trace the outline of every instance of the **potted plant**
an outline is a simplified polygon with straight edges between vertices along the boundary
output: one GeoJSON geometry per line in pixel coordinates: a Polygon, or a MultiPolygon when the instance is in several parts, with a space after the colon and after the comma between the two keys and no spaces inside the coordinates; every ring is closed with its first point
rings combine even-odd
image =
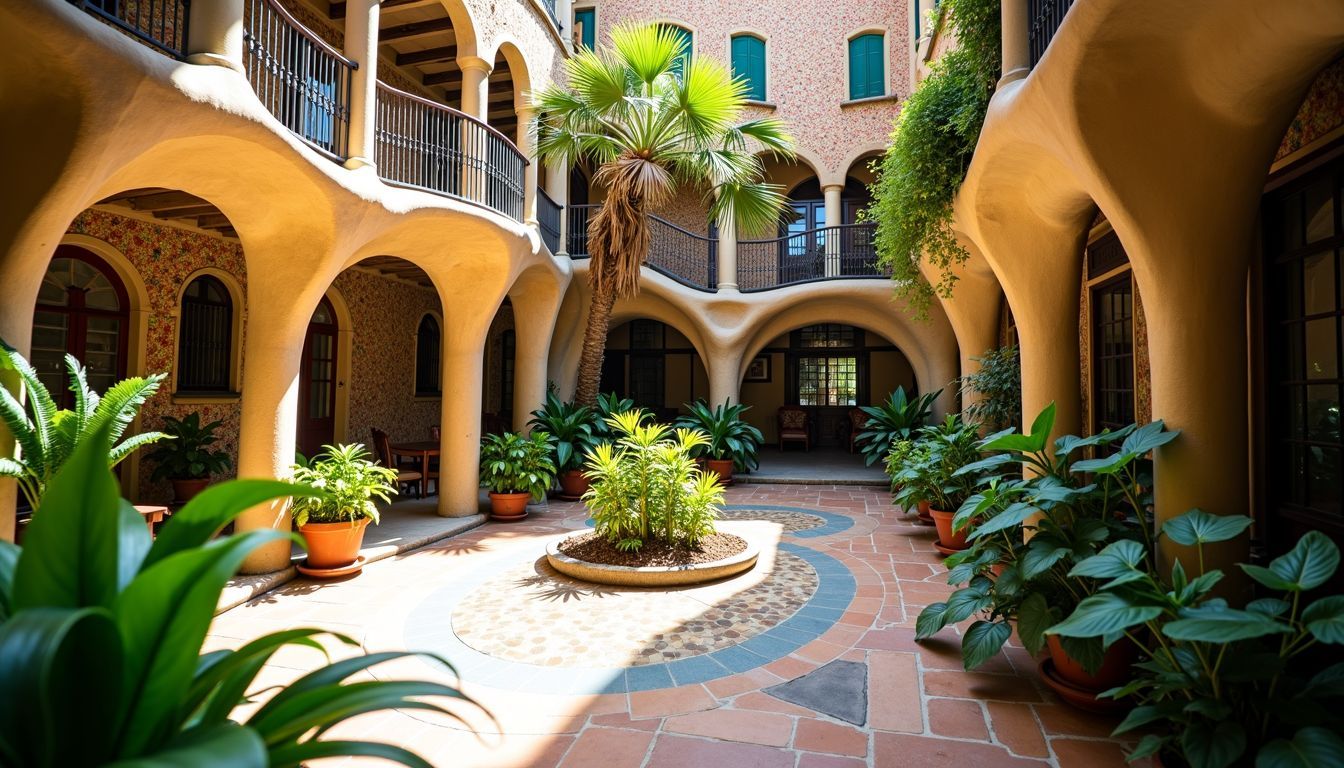
{"type": "Polygon", "coordinates": [[[942,389],[909,399],[903,387],[898,386],[885,402],[877,406],[861,406],[860,410],[869,417],[856,439],[865,457],[866,465],[870,466],[886,457],[895,441],[908,438],[923,425],[931,412],[933,402],[941,395],[942,389]]]}
{"type": "Polygon", "coordinates": [[[588,488],[589,482],[583,471],[584,462],[599,440],[595,426],[598,417],[592,408],[562,401],[553,393],[548,392],[545,407],[533,411],[529,425],[550,435],[553,448],[553,461],[560,487],[560,498],[571,501],[580,499],[588,488]]]}
{"type": "Polygon", "coordinates": [[[199,412],[193,412],[181,420],[166,415],[163,420],[163,431],[167,437],[145,457],[158,463],[150,478],[156,481],[167,479],[172,484],[175,505],[186,504],[208,485],[212,475],[225,471],[231,465],[227,453],[209,448],[217,441],[215,430],[223,423],[218,420],[202,425],[199,412]]]}
{"type": "Polygon", "coordinates": [[[505,521],[521,520],[527,516],[526,505],[530,499],[542,500],[555,479],[555,467],[551,458],[553,451],[550,435],[537,430],[529,438],[509,432],[496,435],[488,435],[483,439],[480,457],[480,477],[482,485],[488,488],[493,519],[505,521]]]}
{"type": "Polygon", "coordinates": [[[305,574],[321,576],[347,575],[359,569],[359,553],[367,524],[380,521],[375,499],[387,503],[396,492],[396,470],[376,464],[362,444],[323,446],[323,452],[309,461],[300,455],[293,468],[295,479],[324,491],[324,496],[296,498],[290,512],[307,545],[308,555],[305,574]]]}
{"type": "Polygon", "coordinates": [[[971,401],[964,411],[969,420],[978,421],[991,430],[1000,430],[1021,425],[1021,374],[1018,348],[1013,344],[989,350],[979,357],[972,358],[978,365],[976,371],[960,378],[960,393],[964,401],[971,401]]]}
{"type": "Polygon", "coordinates": [[[700,432],[705,438],[705,444],[697,450],[703,458],[707,469],[718,475],[725,486],[732,483],[734,468],[739,467],[745,471],[754,470],[758,465],[758,449],[764,438],[757,428],[742,420],[741,415],[751,407],[739,404],[724,403],[712,409],[702,400],[684,405],[690,413],[677,419],[677,426],[700,432]]]}
{"type": "Polygon", "coordinates": [[[958,416],[950,415],[940,424],[921,428],[918,432],[919,438],[906,462],[906,468],[897,479],[910,487],[909,496],[931,504],[930,513],[939,532],[938,547],[946,554],[966,548],[966,530],[954,528],[952,523],[957,511],[974,492],[978,479],[976,474],[958,471],[964,467],[976,463],[980,458],[978,426],[961,420],[958,416]]]}
{"type": "MultiPolygon", "coordinates": [[[[154,540],[139,517],[130,511],[109,468],[115,423],[107,419],[84,435],[50,481],[21,546],[0,540],[0,686],[6,705],[23,714],[0,729],[0,754],[10,767],[124,765],[298,766],[330,757],[377,756],[408,766],[427,766],[428,762],[398,745],[358,740],[358,733],[334,739],[323,736],[361,714],[417,707],[461,714],[462,694],[454,685],[368,675],[371,667],[423,655],[401,651],[364,655],[356,641],[340,633],[298,625],[222,650],[206,640],[222,591],[247,556],[268,544],[289,542],[293,534],[268,528],[221,536],[216,534],[245,510],[271,501],[320,493],[311,487],[273,480],[234,480],[211,487],[168,519],[154,540]],[[316,668],[281,686],[267,679],[264,671],[284,647],[342,647],[340,662],[316,668]]],[[[448,662],[430,653],[435,665],[448,662]]]]}
{"type": "Polygon", "coordinates": [[[1244,516],[1216,516],[1197,509],[1165,522],[1159,534],[1194,552],[1159,572],[1154,555],[1156,542],[1118,541],[1078,564],[1069,573],[1077,579],[1100,580],[1098,591],[1080,602],[1068,618],[1046,631],[1053,637],[1085,639],[1110,645],[1126,641],[1140,648],[1147,659],[1132,682],[1103,694],[1113,698],[1134,697],[1138,704],[1114,731],[1118,735],[1143,727],[1149,730],[1128,758],[1133,761],[1156,754],[1164,765],[1209,768],[1339,765],[1344,751],[1344,716],[1339,708],[1344,667],[1338,647],[1344,644],[1344,595],[1306,597],[1330,582],[1341,560],[1338,546],[1318,530],[1305,533],[1290,551],[1264,565],[1238,565],[1258,585],[1261,596],[1238,609],[1213,592],[1225,574],[1205,567],[1204,546],[1240,537],[1253,521],[1244,516]]]}
{"type": "Polygon", "coordinates": [[[926,486],[930,472],[928,446],[924,445],[917,434],[911,438],[894,442],[886,464],[893,495],[893,503],[907,512],[915,511],[919,521],[925,524],[933,524],[926,486]]]}

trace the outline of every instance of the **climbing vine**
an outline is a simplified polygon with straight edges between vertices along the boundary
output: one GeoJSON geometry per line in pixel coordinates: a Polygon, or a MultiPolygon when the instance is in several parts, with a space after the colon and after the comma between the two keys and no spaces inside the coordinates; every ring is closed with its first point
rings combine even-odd
{"type": "Polygon", "coordinates": [[[872,187],[873,202],[864,217],[876,222],[875,246],[880,266],[890,270],[898,297],[904,299],[916,317],[923,319],[934,296],[950,297],[956,280],[953,268],[965,262],[969,255],[957,240],[953,230],[953,203],[970,163],[1000,69],[1000,0],[943,0],[942,20],[956,40],[955,47],[932,65],[931,71],[904,103],[891,135],[891,142],[877,166],[877,178],[872,187]],[[920,273],[921,259],[926,259],[935,273],[931,282],[920,273]]]}

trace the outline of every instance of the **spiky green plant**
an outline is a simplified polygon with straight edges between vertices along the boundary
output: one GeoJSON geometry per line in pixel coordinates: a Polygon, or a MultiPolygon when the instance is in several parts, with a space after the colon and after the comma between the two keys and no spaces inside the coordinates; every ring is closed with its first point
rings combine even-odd
{"type": "Polygon", "coordinates": [[[902,386],[898,386],[886,401],[878,406],[861,406],[860,408],[868,417],[864,425],[864,430],[856,438],[869,466],[887,457],[894,443],[899,440],[908,439],[914,431],[922,427],[932,410],[933,403],[941,395],[942,389],[910,399],[902,386]]]}
{"type": "Polygon", "coordinates": [[[610,418],[610,426],[622,436],[616,442],[599,444],[588,461],[587,475],[593,483],[583,497],[590,509],[597,531],[620,549],[633,552],[657,537],[670,544],[694,547],[706,536],[714,532],[713,524],[724,494],[716,474],[701,472],[694,459],[694,451],[707,444],[707,438],[698,431],[659,424],[644,424],[640,412],[625,412],[610,418]]]}
{"type": "Polygon", "coordinates": [[[703,451],[716,460],[732,459],[736,469],[750,471],[759,466],[757,451],[764,438],[758,429],[741,418],[742,414],[751,407],[739,403],[733,404],[727,401],[713,408],[701,399],[685,405],[689,413],[678,418],[677,425],[702,432],[708,441],[703,451]]]}
{"type": "Polygon", "coordinates": [[[746,104],[747,85],[719,60],[691,54],[681,36],[667,25],[628,23],[612,30],[609,43],[595,51],[583,49],[563,62],[565,83],[551,84],[534,96],[538,158],[569,168],[584,162],[595,167],[594,182],[607,190],[600,208],[589,225],[589,283],[593,290],[578,374],[575,402],[589,406],[596,402],[611,310],[616,299],[637,294],[641,266],[647,257],[650,240],[649,212],[680,189],[703,189],[712,220],[733,220],[742,231],[759,231],[775,225],[786,201],[781,186],[766,183],[761,150],[791,158],[794,144],[783,122],[772,116],[738,122],[746,104]]]}
{"type": "Polygon", "coordinates": [[[296,524],[346,522],[352,522],[368,517],[376,526],[380,519],[375,499],[387,503],[396,492],[397,470],[376,464],[364,445],[357,444],[323,445],[322,453],[309,460],[299,454],[293,467],[295,480],[324,490],[322,497],[297,498],[290,510],[296,524]]]}
{"type": "Polygon", "coordinates": [[[31,508],[37,510],[48,485],[76,449],[105,426],[109,427],[111,449],[107,453],[109,467],[115,466],[136,450],[166,436],[158,432],[146,432],[121,440],[122,435],[134,420],[140,408],[157,390],[165,374],[129,378],[115,384],[101,396],[89,387],[84,369],[71,354],[65,358],[70,390],[75,396],[73,409],[60,409],[30,363],[14,348],[0,339],[0,370],[14,371],[27,397],[26,408],[16,394],[0,386],[0,418],[14,438],[19,450],[18,458],[0,458],[0,477],[13,477],[31,508]]]}

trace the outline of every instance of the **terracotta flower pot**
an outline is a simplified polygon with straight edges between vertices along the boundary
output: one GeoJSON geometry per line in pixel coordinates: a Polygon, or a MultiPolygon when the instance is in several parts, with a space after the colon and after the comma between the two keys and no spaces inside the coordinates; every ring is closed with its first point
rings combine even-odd
{"type": "Polygon", "coordinates": [[[953,520],[956,513],[932,509],[930,511],[939,536],[939,542],[943,547],[953,550],[963,550],[968,547],[967,538],[968,531],[964,530],[953,533],[953,520]]]}
{"type": "Polygon", "coordinates": [[[336,569],[353,564],[358,557],[366,528],[370,521],[366,518],[361,518],[353,522],[308,523],[299,527],[299,531],[306,541],[308,554],[307,561],[308,567],[316,569],[336,569]]]}
{"type": "Polygon", "coordinates": [[[184,505],[206,488],[211,480],[208,477],[204,478],[170,479],[174,494],[174,505],[184,505]]]}
{"type": "Polygon", "coordinates": [[[717,474],[724,486],[731,485],[733,481],[733,477],[734,463],[732,459],[710,459],[706,458],[704,462],[707,471],[717,474]]]}
{"type": "Polygon", "coordinates": [[[929,501],[919,501],[917,505],[917,518],[924,523],[929,524],[934,522],[931,513],[931,506],[929,501]]]}
{"type": "Polygon", "coordinates": [[[579,500],[588,489],[590,485],[590,481],[582,470],[576,469],[564,472],[559,475],[560,492],[559,497],[565,500],[579,500]]]}
{"type": "Polygon", "coordinates": [[[527,516],[526,506],[532,495],[526,492],[516,493],[501,493],[489,492],[491,503],[491,518],[509,521],[522,519],[527,516]]]}
{"type": "Polygon", "coordinates": [[[1095,675],[1089,675],[1082,665],[1069,656],[1057,636],[1047,635],[1047,646],[1054,669],[1054,673],[1073,686],[1097,693],[1122,685],[1130,680],[1132,676],[1131,665],[1138,659],[1138,649],[1133,643],[1126,639],[1114,643],[1105,651],[1102,664],[1095,675]]]}

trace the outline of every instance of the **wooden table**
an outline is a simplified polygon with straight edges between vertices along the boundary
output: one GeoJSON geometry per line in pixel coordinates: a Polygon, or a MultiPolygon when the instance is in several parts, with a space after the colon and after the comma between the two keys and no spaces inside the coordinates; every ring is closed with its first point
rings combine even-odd
{"type": "Polygon", "coordinates": [[[151,505],[135,505],[135,509],[142,517],[145,521],[152,538],[155,533],[155,525],[163,521],[165,517],[169,515],[169,508],[165,506],[151,505]]]}
{"type": "Polygon", "coordinates": [[[393,443],[389,446],[395,461],[397,456],[418,457],[422,479],[419,487],[420,491],[418,498],[423,498],[428,492],[428,483],[431,477],[436,481],[435,493],[438,489],[438,473],[431,474],[430,469],[431,457],[436,458],[440,456],[440,442],[427,440],[425,441],[413,441],[401,443],[393,443]]]}

